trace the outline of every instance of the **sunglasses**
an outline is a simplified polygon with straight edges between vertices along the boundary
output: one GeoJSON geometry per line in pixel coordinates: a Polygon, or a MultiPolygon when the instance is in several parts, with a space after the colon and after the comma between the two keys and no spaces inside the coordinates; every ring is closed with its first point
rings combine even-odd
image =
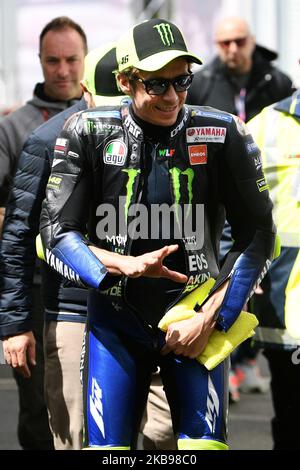
{"type": "Polygon", "coordinates": [[[247,41],[248,37],[247,35],[246,37],[233,39],[227,40],[218,41],[218,43],[221,47],[226,48],[228,48],[233,41],[237,46],[238,47],[244,47],[247,41]]]}
{"type": "Polygon", "coordinates": [[[173,79],[156,78],[144,80],[139,77],[133,77],[130,79],[141,82],[144,86],[147,94],[152,95],[163,95],[168,89],[171,84],[177,92],[183,92],[187,90],[191,86],[194,76],[191,72],[190,74],[183,75],[176,77],[173,79]]]}

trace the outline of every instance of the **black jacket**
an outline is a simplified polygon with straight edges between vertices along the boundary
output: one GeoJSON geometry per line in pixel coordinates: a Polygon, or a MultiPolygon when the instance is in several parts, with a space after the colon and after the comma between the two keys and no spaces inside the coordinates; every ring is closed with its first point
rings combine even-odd
{"type": "MultiPolygon", "coordinates": [[[[295,90],[292,85],[290,78],[273,65],[271,62],[277,58],[277,54],[261,46],[257,45],[253,55],[253,65],[247,87],[246,88],[247,92],[245,105],[246,109],[246,122],[257,114],[265,107],[273,103],[291,95],[295,90]]],[[[214,60],[201,70],[196,72],[192,85],[188,92],[187,103],[195,105],[208,105],[234,114],[238,114],[235,105],[235,96],[239,91],[238,87],[233,78],[228,72],[227,68],[217,56],[214,60]]]]}
{"type": "MultiPolygon", "coordinates": [[[[38,233],[40,212],[51,167],[54,146],[57,136],[60,132],[67,118],[73,113],[86,109],[86,103],[83,98],[75,104],[57,115],[34,131],[27,140],[20,157],[18,166],[7,206],[3,234],[1,252],[2,260],[0,268],[0,284],[1,288],[0,307],[0,338],[6,336],[28,331],[32,329],[30,317],[31,303],[31,292],[36,258],[35,239],[38,233]]],[[[72,286],[48,267],[46,263],[42,263],[43,289],[43,298],[46,311],[46,318],[73,321],[83,321],[86,313],[86,291],[72,286]],[[57,318],[57,311],[65,313],[57,318]]]]}

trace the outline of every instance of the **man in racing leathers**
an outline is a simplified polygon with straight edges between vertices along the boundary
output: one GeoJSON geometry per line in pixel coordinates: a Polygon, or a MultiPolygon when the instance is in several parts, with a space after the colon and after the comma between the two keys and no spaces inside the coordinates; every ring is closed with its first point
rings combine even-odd
{"type": "Polygon", "coordinates": [[[259,152],[244,124],[234,116],[209,107],[184,106],[186,92],[192,80],[190,62],[201,63],[200,59],[188,52],[182,34],[174,24],[158,18],[136,25],[119,43],[117,50],[119,69],[117,77],[122,91],[132,97],[132,106],[98,108],[77,114],[67,122],[61,135],[41,217],[41,233],[50,264],[57,265],[61,260],[75,271],[77,283],[90,286],[84,368],[85,448],[133,449],[140,420],[145,404],[152,371],[159,365],[171,411],[174,431],[179,449],[227,449],[228,361],[224,361],[210,372],[195,359],[203,351],[214,328],[227,331],[235,321],[255,286],[267,269],[273,257],[275,234],[267,186],[260,166],[256,164],[259,152]],[[178,243],[180,248],[165,259],[166,268],[187,274],[187,281],[184,287],[173,279],[115,276],[106,260],[105,249],[120,255],[138,255],[161,247],[166,244],[178,243]],[[215,285],[195,317],[171,323],[165,335],[156,325],[167,310],[179,300],[210,277],[217,279],[215,285]],[[232,227],[234,243],[220,271],[218,264],[219,241],[224,221],[225,213],[232,227]],[[161,209],[170,208],[170,223],[166,225],[166,217],[152,213],[158,204],[161,209]],[[138,216],[146,207],[147,217],[138,216]]]}

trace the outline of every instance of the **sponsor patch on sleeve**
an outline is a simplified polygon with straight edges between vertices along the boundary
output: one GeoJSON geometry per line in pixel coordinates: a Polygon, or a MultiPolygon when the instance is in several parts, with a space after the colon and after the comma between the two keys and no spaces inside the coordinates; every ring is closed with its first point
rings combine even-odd
{"type": "Polygon", "coordinates": [[[262,167],[262,162],[261,155],[259,152],[258,154],[253,156],[254,166],[255,164],[256,171],[259,171],[262,167]]]}
{"type": "Polygon", "coordinates": [[[259,192],[262,192],[268,189],[269,189],[268,183],[266,182],[265,178],[261,178],[261,179],[256,180],[256,182],[259,192]]]}
{"type": "Polygon", "coordinates": [[[189,145],[188,148],[190,164],[193,165],[206,164],[207,162],[207,145],[189,145]]]}
{"type": "Polygon", "coordinates": [[[246,139],[245,138],[246,145],[246,149],[248,154],[251,155],[255,153],[259,153],[259,151],[260,151],[258,146],[251,135],[248,135],[246,139]]]}
{"type": "Polygon", "coordinates": [[[247,135],[245,139],[246,150],[248,155],[252,158],[256,169],[256,171],[258,171],[262,168],[262,164],[261,153],[259,148],[256,143],[253,139],[251,135],[247,135]]]}
{"type": "Polygon", "coordinates": [[[60,189],[61,183],[63,178],[61,176],[57,176],[53,174],[49,177],[47,187],[53,189],[57,190],[60,189]]]}
{"type": "Polygon", "coordinates": [[[69,140],[64,138],[57,138],[54,149],[55,152],[62,155],[66,155],[67,153],[68,146],[69,140]]]}

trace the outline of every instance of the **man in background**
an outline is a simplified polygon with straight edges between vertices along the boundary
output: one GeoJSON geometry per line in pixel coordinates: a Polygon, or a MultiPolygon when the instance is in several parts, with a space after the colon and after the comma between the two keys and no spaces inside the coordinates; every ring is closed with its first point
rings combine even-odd
{"type": "Polygon", "coordinates": [[[276,53],[256,44],[255,39],[244,19],[237,17],[231,17],[222,20],[216,27],[215,39],[218,55],[202,69],[196,72],[192,85],[188,93],[187,103],[197,105],[208,105],[229,112],[238,116],[245,122],[260,112],[262,108],[288,96],[294,91],[291,79],[271,63],[278,57],[276,53]]]}
{"type": "MultiPolygon", "coordinates": [[[[29,135],[33,130],[53,116],[69,107],[81,98],[82,92],[80,84],[83,74],[84,60],[87,50],[86,35],[80,26],[68,17],[58,17],[49,22],[43,29],[40,35],[39,54],[44,78],[44,82],[35,86],[33,98],[23,106],[0,121],[0,172],[1,204],[5,206],[22,148],[29,135]]],[[[24,281],[17,275],[14,266],[6,261],[5,255],[1,267],[1,287],[2,293],[0,307],[0,338],[8,340],[12,349],[19,350],[27,350],[29,339],[24,332],[28,330],[33,331],[36,343],[36,356],[29,354],[29,363],[36,366],[30,369],[24,365],[25,375],[13,371],[18,385],[20,406],[18,426],[18,435],[21,446],[25,449],[53,449],[53,441],[49,427],[43,391],[44,373],[43,344],[42,336],[43,326],[43,308],[40,295],[40,280],[37,274],[32,290],[31,287],[28,294],[31,298],[27,306],[15,293],[18,284],[24,281]],[[29,323],[24,329],[24,319],[29,323]]],[[[4,229],[2,247],[5,252],[9,245],[12,232],[18,231],[19,227],[17,223],[12,229],[4,229]]],[[[29,174],[23,191],[27,191],[31,183],[29,174]]],[[[22,255],[16,249],[14,255],[16,263],[22,255]]],[[[26,169],[23,177],[26,178],[26,169]]]]}

